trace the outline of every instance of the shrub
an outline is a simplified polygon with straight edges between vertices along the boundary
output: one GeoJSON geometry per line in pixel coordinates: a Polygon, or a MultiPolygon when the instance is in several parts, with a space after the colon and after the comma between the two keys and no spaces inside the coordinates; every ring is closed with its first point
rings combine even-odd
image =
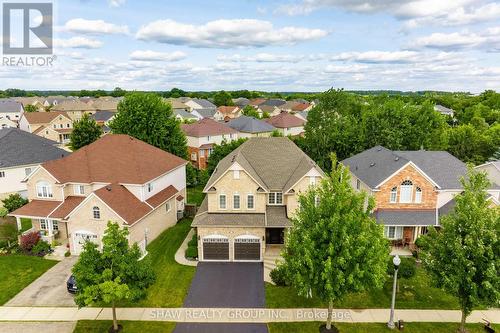
{"type": "Polygon", "coordinates": [[[66,251],[64,255],[65,257],[69,257],[71,255],[70,251],[66,251]]]}
{"type": "Polygon", "coordinates": [[[20,194],[16,193],[10,195],[6,198],[2,200],[3,206],[7,209],[9,213],[23,206],[28,203],[28,199],[23,198],[20,194]]]}
{"type": "Polygon", "coordinates": [[[422,249],[425,243],[424,237],[421,236],[416,239],[414,243],[415,245],[418,249],[422,249]]]}
{"type": "Polygon", "coordinates": [[[197,247],[198,245],[198,241],[196,233],[195,233],[192,238],[188,243],[188,247],[197,247]]]}
{"type": "Polygon", "coordinates": [[[8,208],[2,207],[0,207],[0,218],[2,218],[6,216],[9,212],[7,209],[8,208]]]}
{"type": "Polygon", "coordinates": [[[50,252],[51,248],[49,243],[45,241],[40,241],[32,248],[31,252],[32,254],[42,256],[50,252]]]}
{"type": "Polygon", "coordinates": [[[185,257],[187,258],[191,258],[193,259],[198,257],[198,251],[197,247],[190,246],[186,249],[185,253],[185,257]]]}
{"type": "Polygon", "coordinates": [[[282,264],[274,269],[270,272],[270,277],[274,284],[278,286],[288,286],[289,284],[287,281],[286,273],[286,269],[282,264]]]}
{"type": "Polygon", "coordinates": [[[25,251],[26,251],[30,252],[33,248],[40,240],[40,236],[38,232],[30,232],[21,236],[20,243],[20,247],[25,251]]]}
{"type": "MultiPolygon", "coordinates": [[[[416,272],[416,263],[414,258],[410,257],[406,258],[401,258],[401,264],[399,265],[398,274],[398,278],[406,278],[406,279],[410,278],[414,276],[416,272]]],[[[394,265],[392,261],[392,257],[391,257],[388,263],[387,269],[387,273],[390,275],[394,275],[394,265]]]]}

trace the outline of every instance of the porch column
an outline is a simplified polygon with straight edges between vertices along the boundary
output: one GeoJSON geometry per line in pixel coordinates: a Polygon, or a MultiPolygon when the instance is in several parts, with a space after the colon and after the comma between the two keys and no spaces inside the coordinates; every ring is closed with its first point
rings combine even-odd
{"type": "Polygon", "coordinates": [[[53,234],[53,220],[51,220],[49,219],[47,224],[49,225],[47,225],[48,231],[48,236],[52,236],[53,234]]]}
{"type": "Polygon", "coordinates": [[[21,231],[22,227],[21,220],[19,216],[16,216],[16,220],[17,226],[18,231],[21,231]]]}
{"type": "Polygon", "coordinates": [[[418,226],[414,228],[414,233],[413,242],[415,242],[418,237],[419,233],[420,235],[420,230],[421,228],[422,227],[418,226]]]}

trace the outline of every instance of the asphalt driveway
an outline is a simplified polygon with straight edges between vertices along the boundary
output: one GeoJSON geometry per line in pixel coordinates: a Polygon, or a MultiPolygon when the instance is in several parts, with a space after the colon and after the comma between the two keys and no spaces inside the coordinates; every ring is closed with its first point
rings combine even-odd
{"type": "Polygon", "coordinates": [[[79,257],[69,257],[64,259],[43,274],[5,304],[5,306],[75,306],[73,295],[67,292],[66,286],[66,282],[71,273],[71,269],[79,257]]]}
{"type": "MultiPolygon", "coordinates": [[[[197,267],[196,273],[187,296],[184,302],[184,307],[241,308],[265,308],[265,293],[263,275],[263,263],[216,263],[200,262],[197,267]]],[[[246,333],[268,333],[267,324],[239,324],[223,323],[219,324],[197,323],[178,323],[173,333],[190,333],[194,332],[213,333],[227,333],[231,332],[246,333]]]]}

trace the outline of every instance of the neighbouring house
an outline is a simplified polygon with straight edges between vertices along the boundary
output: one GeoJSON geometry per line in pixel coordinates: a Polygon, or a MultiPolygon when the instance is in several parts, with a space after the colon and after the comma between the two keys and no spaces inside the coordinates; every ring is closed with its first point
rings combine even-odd
{"type": "Polygon", "coordinates": [[[118,103],[120,102],[122,98],[116,97],[98,97],[100,98],[90,100],[90,101],[86,103],[88,104],[94,109],[97,111],[117,112],[118,103]]]}
{"type": "Polygon", "coordinates": [[[254,137],[269,137],[276,128],[269,124],[264,121],[249,116],[241,115],[241,116],[228,122],[227,125],[232,128],[239,132],[239,137],[247,138],[254,137]]]}
{"type": "Polygon", "coordinates": [[[45,111],[45,108],[44,103],[45,99],[42,97],[38,97],[34,96],[36,97],[17,97],[11,98],[19,102],[23,105],[24,109],[27,105],[31,105],[35,106],[38,111],[45,111]]]}
{"type": "Polygon", "coordinates": [[[194,114],[184,110],[178,109],[174,109],[173,111],[174,117],[178,120],[182,122],[193,122],[203,118],[199,118],[194,114]]]}
{"type": "MultiPolygon", "coordinates": [[[[497,161],[490,161],[475,167],[476,170],[483,171],[487,173],[488,178],[492,184],[500,185],[500,160],[495,160],[497,161]]],[[[500,201],[500,194],[499,196],[495,198],[499,201],[500,201]]]]}
{"type": "Polygon", "coordinates": [[[67,99],[55,105],[51,108],[51,111],[57,111],[66,113],[67,116],[74,121],[80,120],[85,113],[92,114],[96,112],[96,110],[91,104],[93,103],[86,103],[77,99],[67,99]]]}
{"type": "Polygon", "coordinates": [[[303,120],[305,121],[303,122],[307,122],[307,119],[309,111],[302,111],[294,113],[295,116],[303,120]]]}
{"type": "Polygon", "coordinates": [[[127,135],[117,134],[109,134],[61,159],[43,163],[28,176],[26,180],[29,203],[10,214],[15,217],[20,225],[20,218],[32,218],[34,229],[42,234],[42,239],[49,241],[56,240],[64,245],[68,244],[69,251],[74,255],[78,255],[87,241],[95,242],[101,249],[103,235],[108,221],[118,222],[122,227],[129,229],[129,244],[137,243],[144,252],[148,241],[153,240],[162,232],[176,223],[182,215],[186,193],[186,161],[176,156],[127,135]]]}
{"type": "Polygon", "coordinates": [[[196,228],[198,237],[198,252],[200,261],[263,261],[268,253],[277,254],[272,248],[281,248],[284,244],[286,231],[291,225],[290,219],[298,207],[298,194],[315,185],[325,175],[320,168],[288,138],[279,137],[251,138],[221,160],[203,190],[206,196],[193,221],[192,227],[196,228]]]}
{"type": "Polygon", "coordinates": [[[200,120],[206,118],[210,119],[214,119],[216,111],[218,111],[214,108],[203,108],[201,109],[196,109],[192,111],[191,110],[191,114],[195,116],[200,120]]]}
{"type": "Polygon", "coordinates": [[[198,169],[205,169],[207,166],[207,161],[213,149],[214,145],[220,144],[224,141],[229,142],[238,139],[238,133],[239,132],[224,124],[208,118],[205,118],[191,124],[181,124],[181,128],[187,137],[188,152],[191,163],[198,169]]]}
{"type": "Polygon", "coordinates": [[[282,135],[287,136],[292,136],[301,135],[304,131],[304,127],[305,121],[302,119],[296,116],[286,112],[283,112],[266,120],[266,122],[275,127],[282,135]]]}
{"type": "Polygon", "coordinates": [[[452,117],[454,116],[454,110],[451,109],[443,106],[441,105],[435,105],[434,108],[434,110],[440,113],[440,114],[452,117]]]}
{"type": "Polygon", "coordinates": [[[238,118],[241,114],[241,109],[237,106],[219,106],[217,109],[216,113],[214,115],[214,119],[218,121],[228,121],[232,119],[238,118]]]}
{"type": "Polygon", "coordinates": [[[286,102],[286,101],[282,99],[266,99],[264,102],[259,105],[259,106],[263,106],[265,105],[270,106],[274,106],[279,108],[281,106],[287,103],[286,102]]]}
{"type": "Polygon", "coordinates": [[[51,111],[49,112],[30,112],[32,113],[24,112],[19,122],[19,128],[24,131],[35,134],[53,141],[56,141],[61,144],[65,144],[69,142],[71,133],[73,129],[73,120],[64,112],[51,111]]]}
{"type": "Polygon", "coordinates": [[[263,117],[264,114],[267,114],[272,117],[273,116],[275,116],[281,113],[281,110],[278,108],[280,107],[269,105],[261,105],[257,107],[256,110],[260,117],[263,117]]]}
{"type": "Polygon", "coordinates": [[[250,105],[256,108],[257,107],[263,103],[268,99],[265,98],[256,98],[249,100],[248,106],[249,105],[250,105]]]}
{"type": "Polygon", "coordinates": [[[205,99],[191,98],[183,98],[179,100],[189,107],[191,112],[194,110],[203,109],[213,109],[215,113],[216,107],[217,109],[216,105],[205,99]]]}
{"type": "Polygon", "coordinates": [[[287,101],[286,103],[278,107],[282,111],[294,113],[296,112],[307,111],[311,109],[312,107],[310,103],[306,103],[297,101],[287,101]]]}
{"type": "Polygon", "coordinates": [[[116,112],[110,111],[96,111],[95,113],[91,115],[91,116],[102,129],[104,134],[108,134],[110,132],[109,123],[113,120],[115,115],[116,115],[116,112]]]}
{"type": "Polygon", "coordinates": [[[243,108],[250,103],[250,100],[246,98],[241,97],[239,98],[232,99],[234,105],[239,106],[241,108],[243,108]]]}
{"type": "Polygon", "coordinates": [[[17,193],[26,198],[27,196],[27,190],[26,183],[22,181],[43,162],[60,158],[68,155],[68,152],[57,147],[57,143],[16,128],[0,129],[0,201],[12,193],[17,193]]]}
{"type": "Polygon", "coordinates": [[[174,98],[165,98],[167,99],[163,99],[167,102],[172,106],[172,109],[174,112],[178,110],[181,111],[187,111],[187,112],[191,111],[191,108],[178,99],[174,98]]]}
{"type": "Polygon", "coordinates": [[[17,123],[18,123],[24,111],[22,103],[11,99],[0,99],[0,128],[11,127],[17,127],[17,123]]]}
{"type": "MultiPolygon", "coordinates": [[[[454,196],[462,192],[463,188],[459,179],[467,173],[466,165],[446,151],[392,151],[381,146],[376,146],[342,161],[344,165],[348,166],[352,177],[352,186],[357,190],[363,190],[375,197],[374,215],[378,223],[384,225],[384,235],[397,246],[407,246],[411,248],[418,237],[427,232],[429,226],[439,227],[439,218],[452,210],[455,203],[454,196]]],[[[496,187],[487,192],[494,195],[499,192],[500,188],[496,187]]]]}

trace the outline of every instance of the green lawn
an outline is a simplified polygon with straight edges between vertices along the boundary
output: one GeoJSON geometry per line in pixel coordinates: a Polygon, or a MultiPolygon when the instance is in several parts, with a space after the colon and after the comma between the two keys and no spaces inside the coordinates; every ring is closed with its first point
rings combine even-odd
{"type": "Polygon", "coordinates": [[[32,220],[28,218],[21,218],[21,226],[22,230],[20,231],[25,231],[30,229],[31,227],[32,229],[32,220]]]}
{"type": "MultiPolygon", "coordinates": [[[[151,333],[165,333],[172,332],[174,327],[175,327],[175,323],[171,322],[166,322],[128,321],[119,321],[119,324],[123,326],[123,333],[140,333],[144,332],[151,333]]],[[[109,328],[112,326],[112,321],[78,321],[73,333],[107,333],[109,328]]]]}
{"type": "Polygon", "coordinates": [[[174,226],[165,231],[152,242],[149,245],[147,249],[152,260],[152,265],[156,275],[156,282],[148,289],[146,298],[137,302],[127,302],[117,305],[124,307],[181,307],[188,290],[195,272],[195,267],[181,265],[174,261],[174,255],[186,237],[190,229],[191,219],[183,219],[174,226]]]}
{"type": "Polygon", "coordinates": [[[53,260],[48,260],[38,257],[18,255],[9,255],[7,256],[0,256],[0,305],[2,305],[18,293],[33,281],[58,262],[53,260]]]}
{"type": "MultiPolygon", "coordinates": [[[[404,309],[458,309],[458,303],[456,298],[439,289],[432,287],[428,276],[422,268],[418,266],[415,276],[409,279],[400,279],[399,284],[400,288],[396,300],[396,307],[404,309]]],[[[268,308],[320,307],[324,307],[328,306],[316,298],[305,298],[297,296],[294,290],[290,287],[279,287],[266,283],[266,304],[268,308]]],[[[356,294],[352,294],[345,297],[344,300],[335,302],[334,307],[339,308],[389,308],[391,299],[392,287],[392,281],[389,277],[382,290],[377,290],[356,294]]]]}
{"type": "Polygon", "coordinates": [[[199,206],[202,202],[206,194],[202,192],[203,188],[203,186],[197,185],[199,186],[192,187],[188,187],[187,190],[187,203],[190,204],[195,204],[199,206]]]}
{"type": "MultiPolygon", "coordinates": [[[[409,333],[456,333],[459,326],[459,323],[405,323],[404,332],[409,333]]],[[[268,324],[269,330],[270,333],[319,333],[319,326],[323,323],[315,322],[300,322],[298,323],[274,323],[268,324]]],[[[355,324],[337,323],[336,326],[341,333],[370,333],[393,332],[400,332],[397,330],[392,330],[387,328],[386,324],[378,323],[363,323],[355,324]]],[[[467,327],[469,333],[484,333],[483,326],[479,324],[468,324],[467,327]]],[[[493,325],[497,330],[500,329],[500,325],[493,325]]]]}

